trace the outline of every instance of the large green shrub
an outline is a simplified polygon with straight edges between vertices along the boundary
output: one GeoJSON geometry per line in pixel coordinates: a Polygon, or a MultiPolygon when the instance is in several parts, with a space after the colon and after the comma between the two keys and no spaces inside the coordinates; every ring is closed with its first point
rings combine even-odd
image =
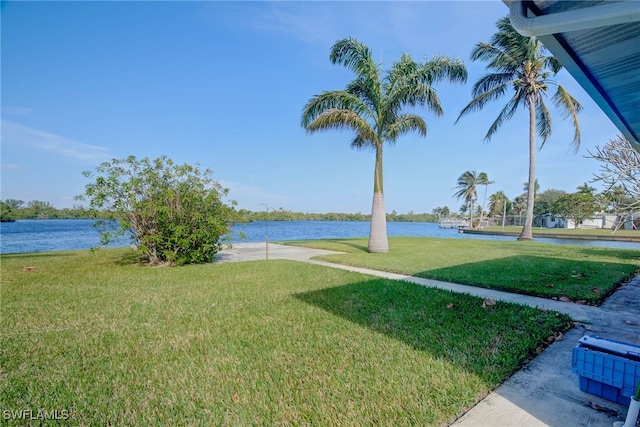
{"type": "Polygon", "coordinates": [[[198,165],[194,166],[186,164],[178,165],[164,155],[152,161],[147,158],[139,160],[132,155],[124,159],[115,159],[98,166],[96,173],[84,172],[85,176],[94,180],[85,187],[85,195],[78,198],[90,200],[90,209],[104,218],[97,222],[100,232],[101,244],[105,245],[128,234],[146,260],[153,265],[162,263],[181,264],[210,262],[229,236],[228,221],[233,210],[233,201],[229,205],[223,202],[229,191],[212,179],[210,169],[200,170],[198,165]]]}
{"type": "Polygon", "coordinates": [[[577,192],[575,193],[564,195],[557,199],[552,208],[552,213],[574,221],[574,228],[578,228],[581,222],[594,217],[596,213],[602,209],[604,204],[599,196],[588,193],[577,192]]]}

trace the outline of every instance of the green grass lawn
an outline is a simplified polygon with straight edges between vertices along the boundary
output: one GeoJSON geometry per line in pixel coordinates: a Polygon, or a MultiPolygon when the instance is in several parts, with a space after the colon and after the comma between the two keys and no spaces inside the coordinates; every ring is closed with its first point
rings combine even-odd
{"type": "MultiPolygon", "coordinates": [[[[621,237],[628,237],[640,239],[640,230],[628,230],[622,229],[614,231],[610,229],[595,229],[555,228],[533,227],[533,233],[537,235],[552,234],[554,235],[559,234],[570,236],[591,237],[596,238],[600,237],[604,238],[621,237]]],[[[491,227],[486,227],[482,230],[489,232],[501,232],[516,233],[518,236],[522,230],[522,226],[508,226],[504,227],[498,226],[489,226],[491,227]]]]}
{"type": "MultiPolygon", "coordinates": [[[[134,266],[129,248],[97,251],[1,255],[0,404],[2,419],[21,411],[56,411],[70,416],[63,425],[394,425],[445,425],[458,417],[532,357],[556,331],[566,330],[572,324],[566,316],[505,303],[483,308],[481,299],[294,261],[262,261],[167,268],[134,266]]],[[[11,424],[26,425],[35,421],[15,421],[11,424]]],[[[60,421],[47,421],[43,424],[60,425],[60,421]]]]}
{"type": "Polygon", "coordinates": [[[619,249],[585,246],[563,245],[525,241],[502,241],[459,239],[445,239],[414,237],[391,237],[389,241],[390,249],[389,254],[371,254],[366,251],[367,239],[340,239],[285,242],[289,244],[347,252],[343,254],[318,257],[327,261],[421,277],[550,298],[565,297],[588,304],[599,304],[621,283],[637,272],[640,266],[640,250],[619,249]]]}

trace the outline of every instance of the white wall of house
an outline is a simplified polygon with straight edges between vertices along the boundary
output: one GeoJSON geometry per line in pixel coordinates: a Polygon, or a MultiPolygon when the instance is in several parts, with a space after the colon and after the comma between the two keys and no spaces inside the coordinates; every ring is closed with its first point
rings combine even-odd
{"type": "Polygon", "coordinates": [[[638,225],[640,222],[640,212],[636,212],[628,215],[625,221],[624,228],[624,229],[629,230],[637,230],[640,228],[638,225]]]}
{"type": "Polygon", "coordinates": [[[616,214],[603,214],[603,223],[602,227],[606,229],[612,229],[616,227],[618,223],[618,217],[620,217],[616,214]]]}
{"type": "Polygon", "coordinates": [[[545,213],[547,214],[540,215],[536,217],[534,222],[536,226],[544,228],[567,228],[567,221],[563,218],[558,216],[554,216],[554,215],[550,213],[545,213]]]}
{"type": "Polygon", "coordinates": [[[586,219],[580,222],[578,226],[578,228],[586,229],[603,228],[603,216],[599,215],[592,218],[586,219]]]}
{"type": "MultiPolygon", "coordinates": [[[[609,214],[604,213],[595,215],[593,218],[583,220],[578,227],[586,229],[591,228],[598,228],[613,229],[617,223],[619,217],[615,214],[609,214]]],[[[575,223],[572,219],[568,220],[559,216],[555,216],[551,213],[547,213],[542,215],[537,216],[534,222],[535,226],[546,228],[575,228],[575,223]]],[[[636,214],[636,218],[640,218],[640,213],[636,214]]],[[[631,220],[626,221],[631,225],[631,220]]]]}

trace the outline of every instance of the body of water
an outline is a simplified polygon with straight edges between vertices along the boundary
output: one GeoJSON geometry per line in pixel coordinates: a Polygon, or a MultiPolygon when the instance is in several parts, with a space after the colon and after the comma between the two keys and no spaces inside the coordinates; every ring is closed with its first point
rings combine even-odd
{"type": "MultiPolygon", "coordinates": [[[[86,219],[74,220],[57,220],[21,220],[10,223],[0,223],[0,253],[16,253],[88,249],[98,245],[99,239],[97,230],[93,225],[95,221],[86,219]]],[[[270,241],[367,237],[369,232],[369,222],[338,221],[260,221],[244,224],[237,224],[232,229],[232,242],[264,242],[267,232],[270,241]]],[[[498,240],[514,241],[516,237],[483,235],[460,233],[455,229],[441,229],[436,223],[388,222],[387,226],[388,236],[409,236],[463,239],[498,240]]],[[[560,244],[640,249],[640,245],[630,242],[596,241],[536,238],[536,241],[560,244]]],[[[126,239],[111,246],[127,246],[131,243],[126,239]]]]}

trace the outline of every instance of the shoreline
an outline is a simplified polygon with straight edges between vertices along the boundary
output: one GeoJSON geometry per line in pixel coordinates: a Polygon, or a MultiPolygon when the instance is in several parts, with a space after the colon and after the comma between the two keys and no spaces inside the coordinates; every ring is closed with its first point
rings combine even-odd
{"type": "MultiPolygon", "coordinates": [[[[640,243],[640,236],[618,236],[612,235],[608,236],[604,235],[582,235],[563,233],[559,233],[537,232],[533,231],[532,234],[534,238],[545,238],[579,240],[591,240],[610,241],[631,242],[640,243]]],[[[513,231],[481,230],[461,228],[459,229],[459,233],[474,234],[498,235],[503,236],[519,236],[521,232],[513,231]]]]}

